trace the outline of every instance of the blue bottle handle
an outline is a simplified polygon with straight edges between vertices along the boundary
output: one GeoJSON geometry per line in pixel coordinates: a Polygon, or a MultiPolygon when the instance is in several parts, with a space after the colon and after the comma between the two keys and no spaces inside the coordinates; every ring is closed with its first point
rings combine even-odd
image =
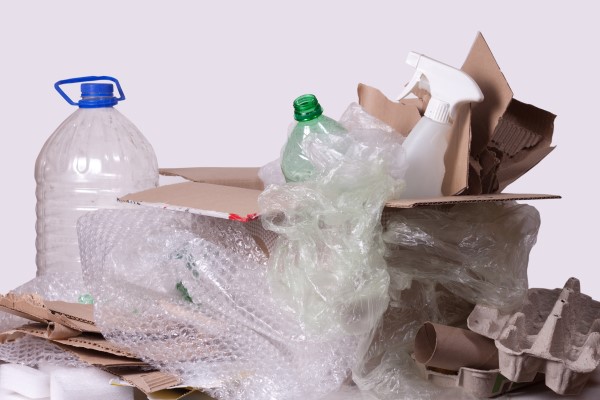
{"type": "Polygon", "coordinates": [[[115,100],[122,101],[126,99],[126,98],[119,82],[117,79],[109,76],[87,76],[85,77],[81,77],[62,80],[59,81],[54,84],[54,87],[61,96],[71,105],[77,106],[80,104],[73,101],[60,87],[61,85],[68,84],[86,82],[103,80],[107,80],[115,83],[120,97],[115,100]]]}

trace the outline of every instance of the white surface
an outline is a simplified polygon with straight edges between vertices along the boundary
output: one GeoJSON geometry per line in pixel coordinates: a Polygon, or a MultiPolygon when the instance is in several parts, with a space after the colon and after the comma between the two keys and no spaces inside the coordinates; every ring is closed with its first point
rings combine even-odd
{"type": "Polygon", "coordinates": [[[108,383],[115,376],[106,372],[96,368],[54,368],[51,373],[51,400],[104,400],[108,399],[129,400],[134,400],[134,391],[132,387],[115,386],[108,383]]]}
{"type": "Polygon", "coordinates": [[[27,366],[16,364],[4,364],[0,366],[0,388],[13,392],[31,399],[38,399],[47,398],[50,394],[50,377],[48,374],[27,366]]]}
{"type": "Polygon", "coordinates": [[[0,281],[0,292],[5,292],[35,276],[35,185],[33,177],[34,162],[46,138],[73,110],[51,87],[59,79],[104,73],[120,79],[128,99],[117,108],[136,124],[153,145],[162,167],[209,166],[259,166],[277,157],[292,119],[291,102],[297,95],[311,91],[317,95],[327,115],[337,118],[355,97],[358,81],[375,86],[391,97],[397,95],[414,71],[404,63],[407,52],[415,50],[453,66],[461,66],[478,29],[484,34],[518,99],[558,114],[554,131],[557,149],[527,175],[509,187],[507,191],[562,194],[564,199],[532,202],[541,212],[542,226],[529,266],[530,286],[556,288],[573,275],[582,281],[582,291],[600,300],[597,233],[600,217],[594,196],[599,196],[596,160],[600,137],[597,131],[595,94],[600,86],[600,58],[597,54],[597,40],[600,33],[595,2],[525,2],[437,1],[391,2],[323,1],[284,2],[272,1],[203,2],[188,0],[169,2],[146,0],[90,2],[60,1],[47,2],[7,1],[0,3],[1,72],[3,93],[0,99],[0,130],[4,142],[1,147],[0,168],[4,172],[0,214],[0,251],[4,275],[0,281]],[[577,55],[576,71],[571,58],[564,55],[577,55]]]}

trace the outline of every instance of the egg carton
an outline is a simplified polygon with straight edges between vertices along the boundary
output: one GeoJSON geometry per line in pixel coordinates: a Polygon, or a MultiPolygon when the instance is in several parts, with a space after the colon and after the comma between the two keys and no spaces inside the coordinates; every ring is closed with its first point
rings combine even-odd
{"type": "Polygon", "coordinates": [[[502,375],[512,382],[532,382],[538,373],[545,373],[545,385],[560,395],[578,395],[600,362],[600,303],[580,292],[580,281],[571,277],[562,289],[529,289],[524,303],[517,312],[505,312],[489,306],[477,305],[468,318],[468,327],[475,332],[493,339],[499,351],[499,368],[502,375]]]}
{"type": "Polygon", "coordinates": [[[448,388],[459,387],[478,398],[488,398],[495,397],[531,384],[536,383],[543,379],[543,375],[539,374],[534,380],[530,382],[520,383],[512,382],[502,375],[499,369],[485,370],[463,367],[456,372],[448,371],[442,371],[426,367],[425,365],[415,361],[415,363],[420,374],[425,380],[439,387],[448,388]]]}

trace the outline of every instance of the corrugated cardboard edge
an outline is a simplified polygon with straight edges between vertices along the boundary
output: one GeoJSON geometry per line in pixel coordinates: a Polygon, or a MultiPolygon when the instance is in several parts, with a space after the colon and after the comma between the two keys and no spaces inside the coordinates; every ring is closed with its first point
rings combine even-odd
{"type": "Polygon", "coordinates": [[[438,198],[424,199],[404,199],[388,201],[385,207],[394,208],[412,208],[421,206],[446,205],[468,203],[497,202],[506,201],[529,200],[556,199],[560,199],[561,196],[549,194],[522,194],[500,193],[499,194],[477,195],[447,196],[438,198]]]}
{"type": "Polygon", "coordinates": [[[262,191],[258,190],[196,182],[186,182],[163,186],[132,194],[126,195],[118,200],[141,205],[159,208],[192,213],[214,217],[246,222],[256,218],[258,211],[258,198],[262,191]]]}
{"type": "MultiPolygon", "coordinates": [[[[259,217],[258,198],[262,191],[194,182],[186,182],[177,184],[162,186],[158,188],[127,195],[119,200],[122,201],[152,207],[244,222],[250,221],[259,217]],[[210,209],[207,205],[219,203],[219,210],[210,209]]],[[[404,199],[388,201],[385,206],[389,208],[412,208],[422,206],[501,201],[555,199],[560,199],[559,195],[545,194],[519,194],[501,193],[499,194],[451,196],[426,199],[404,199]]]]}
{"type": "Polygon", "coordinates": [[[36,323],[34,324],[27,324],[17,328],[4,332],[0,334],[0,343],[19,333],[26,334],[40,338],[49,340],[54,343],[60,344],[72,347],[98,351],[120,357],[135,358],[137,357],[126,350],[107,341],[100,334],[90,333],[82,333],[81,335],[62,339],[49,339],[48,325],[43,323],[36,323]]]}
{"type": "Polygon", "coordinates": [[[4,296],[0,296],[0,310],[34,321],[47,324],[53,322],[77,331],[86,332],[100,333],[99,329],[95,324],[93,320],[93,306],[81,304],[61,302],[60,301],[50,302],[44,301],[40,296],[33,294],[20,294],[12,292],[4,296]]]}

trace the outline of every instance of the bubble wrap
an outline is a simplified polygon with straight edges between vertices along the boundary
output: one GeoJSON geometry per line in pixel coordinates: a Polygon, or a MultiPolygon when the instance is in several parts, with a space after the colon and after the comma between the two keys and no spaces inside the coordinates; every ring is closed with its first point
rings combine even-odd
{"type": "Polygon", "coordinates": [[[266,257],[243,223],[157,209],[108,210],[92,213],[81,219],[78,226],[84,278],[94,296],[96,322],[107,339],[128,349],[153,366],[181,377],[187,385],[209,388],[212,395],[224,399],[287,399],[316,398],[337,388],[345,380],[354,361],[352,349],[356,348],[356,339],[352,336],[323,340],[312,340],[306,337],[295,315],[282,307],[272,298],[266,277],[266,257]]]}
{"type": "Polygon", "coordinates": [[[31,336],[24,336],[13,341],[0,345],[0,360],[7,362],[27,365],[33,367],[43,364],[47,364],[82,368],[90,366],[80,360],[77,356],[44,339],[31,336]]]}
{"type": "Polygon", "coordinates": [[[315,169],[315,174],[306,182],[268,186],[259,198],[261,219],[265,228],[279,235],[269,260],[269,279],[274,296],[300,316],[306,333],[323,336],[345,334],[359,335],[367,334],[372,330],[387,307],[389,277],[383,256],[384,246],[381,236],[381,215],[385,201],[399,194],[404,182],[399,179],[404,171],[404,156],[400,136],[353,104],[348,109],[340,121],[349,131],[343,135],[307,134],[302,143],[303,151],[315,169]]]}

